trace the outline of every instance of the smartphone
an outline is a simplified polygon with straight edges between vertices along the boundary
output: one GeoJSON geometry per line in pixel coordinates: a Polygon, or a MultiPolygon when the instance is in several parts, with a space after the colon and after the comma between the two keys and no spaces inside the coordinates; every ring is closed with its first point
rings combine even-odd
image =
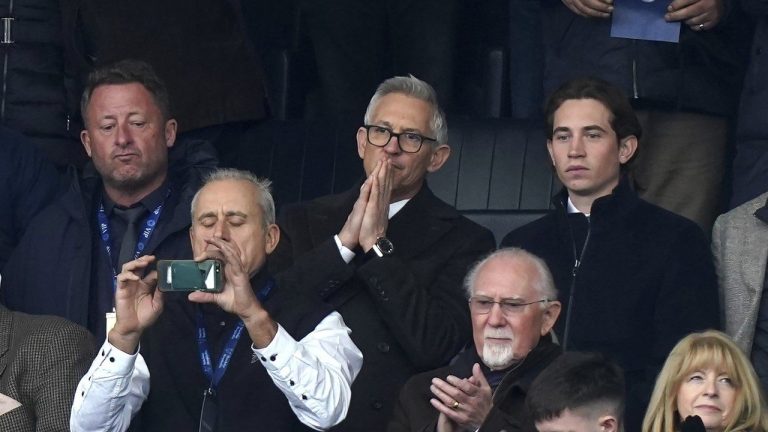
{"type": "Polygon", "coordinates": [[[158,277],[158,288],[164,292],[189,292],[193,291],[220,292],[223,288],[223,275],[220,261],[214,260],[207,260],[199,262],[192,260],[160,260],[157,265],[158,277]]]}

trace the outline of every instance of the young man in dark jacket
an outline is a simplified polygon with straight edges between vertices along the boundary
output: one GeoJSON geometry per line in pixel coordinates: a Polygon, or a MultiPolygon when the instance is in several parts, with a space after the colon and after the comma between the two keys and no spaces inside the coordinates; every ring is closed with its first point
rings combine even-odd
{"type": "Polygon", "coordinates": [[[622,167],[636,152],[641,132],[639,123],[627,99],[617,87],[597,79],[582,79],[567,82],[550,97],[546,110],[549,138],[547,145],[556,172],[565,189],[554,199],[555,211],[508,234],[501,245],[522,247],[543,258],[551,269],[564,306],[564,318],[554,328],[564,349],[602,352],[615,359],[625,371],[628,395],[627,430],[638,429],[657,373],[671,348],[681,337],[695,330],[719,327],[717,283],[708,244],[703,232],[691,221],[640,199],[621,175],[622,167]]]}
{"type": "Polygon", "coordinates": [[[612,37],[612,26],[619,21],[619,13],[633,8],[632,4],[651,4],[606,0],[547,0],[542,2],[545,55],[544,93],[546,98],[566,81],[585,76],[595,76],[614,84],[630,99],[645,133],[641,140],[642,150],[628,168],[639,195],[644,199],[695,221],[708,233],[718,213],[728,138],[729,119],[736,112],[746,50],[745,29],[749,29],[734,2],[719,0],[669,0],[664,19],[672,25],[679,25],[679,41],[675,43],[612,37]]]}

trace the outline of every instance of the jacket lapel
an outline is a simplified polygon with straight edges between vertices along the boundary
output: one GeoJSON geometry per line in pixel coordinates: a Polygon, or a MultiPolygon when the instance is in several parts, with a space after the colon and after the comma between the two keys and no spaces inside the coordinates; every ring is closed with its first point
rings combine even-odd
{"type": "Polygon", "coordinates": [[[425,184],[421,189],[390,221],[386,236],[394,243],[398,255],[407,259],[421,255],[451,229],[453,225],[449,221],[459,217],[458,211],[444,203],[434,196],[430,189],[425,184]]]}
{"type": "Polygon", "coordinates": [[[309,232],[311,239],[312,245],[316,246],[328,239],[328,233],[331,232],[337,234],[343,226],[355,203],[359,195],[359,185],[341,194],[329,197],[325,200],[312,212],[307,215],[309,232]]]}
{"type": "Polygon", "coordinates": [[[12,321],[12,315],[10,311],[0,304],[0,381],[1,383],[6,368],[10,359],[8,353],[11,341],[12,321]]]}
{"type": "MultiPolygon", "coordinates": [[[[743,317],[744,326],[742,330],[748,329],[753,334],[759,311],[765,278],[766,264],[768,260],[768,226],[762,221],[754,217],[744,222],[744,226],[740,227],[740,240],[743,248],[740,254],[741,258],[737,260],[739,268],[725,269],[726,272],[733,270],[738,272],[743,283],[739,286],[729,288],[733,292],[725,294],[725,309],[732,311],[734,316],[739,316],[743,317]],[[755,224],[759,225],[757,229],[753,228],[755,224]]],[[[752,336],[749,336],[749,344],[751,348],[752,336]]]]}

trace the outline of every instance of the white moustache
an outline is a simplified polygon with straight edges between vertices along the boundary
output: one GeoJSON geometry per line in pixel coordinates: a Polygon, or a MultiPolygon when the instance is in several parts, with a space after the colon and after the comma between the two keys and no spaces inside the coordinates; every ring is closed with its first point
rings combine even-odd
{"type": "Polygon", "coordinates": [[[514,335],[509,328],[501,327],[503,328],[486,328],[484,331],[484,338],[491,338],[510,339],[514,339],[514,335]]]}

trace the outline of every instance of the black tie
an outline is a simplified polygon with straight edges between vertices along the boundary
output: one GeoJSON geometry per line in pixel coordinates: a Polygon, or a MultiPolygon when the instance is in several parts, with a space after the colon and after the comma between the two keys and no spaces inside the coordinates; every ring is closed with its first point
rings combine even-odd
{"type": "Polygon", "coordinates": [[[122,240],[118,258],[117,273],[121,272],[123,264],[129,261],[133,260],[136,247],[138,234],[137,231],[137,223],[147,211],[142,205],[134,208],[122,209],[116,207],[114,211],[116,215],[126,222],[126,229],[122,240]]]}

